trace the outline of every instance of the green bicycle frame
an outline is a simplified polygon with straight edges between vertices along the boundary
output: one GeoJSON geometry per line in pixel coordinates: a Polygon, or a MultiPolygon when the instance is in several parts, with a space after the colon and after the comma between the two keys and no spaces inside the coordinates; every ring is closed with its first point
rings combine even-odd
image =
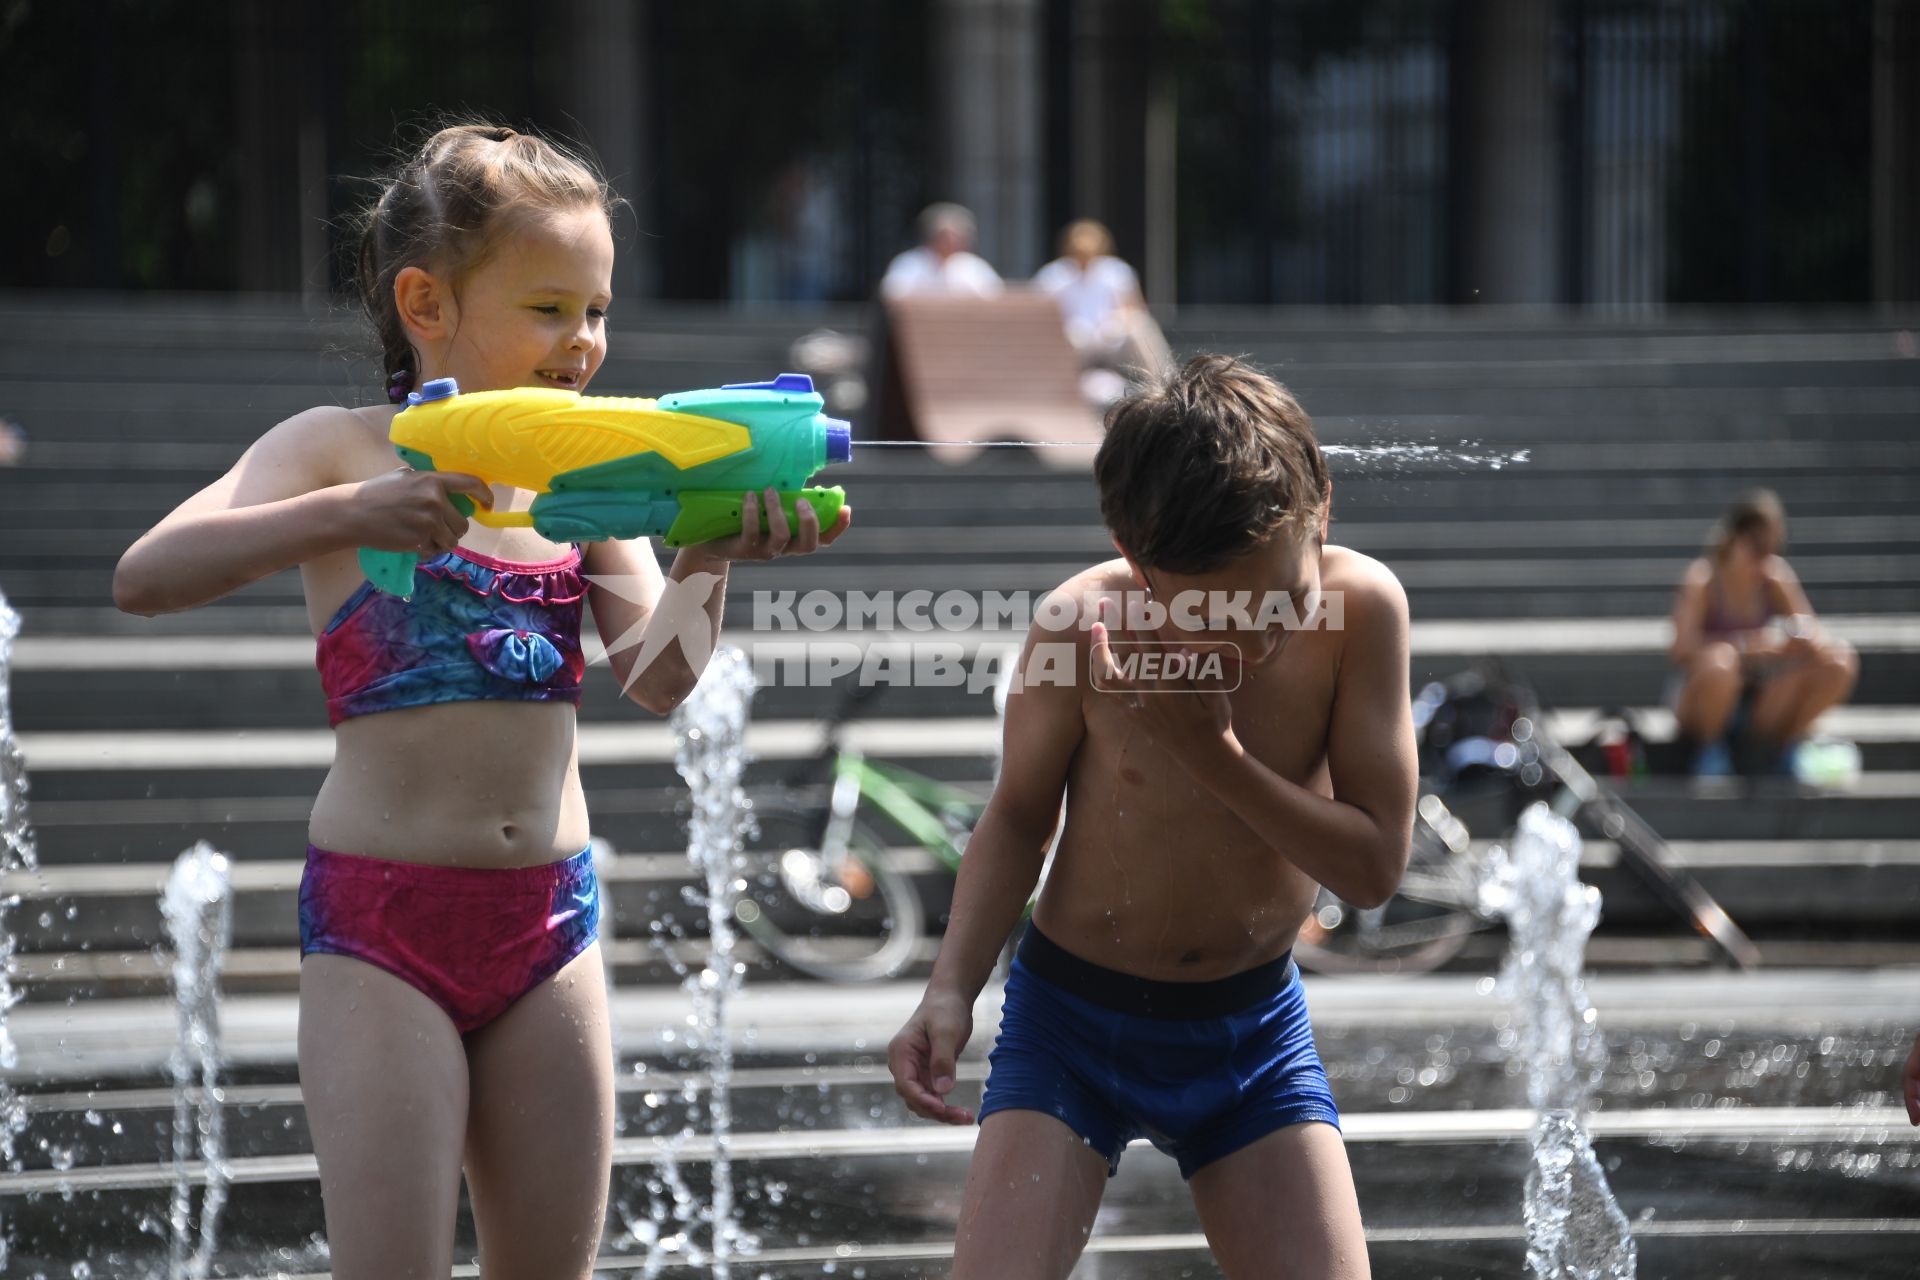
{"type": "MultiPolygon", "coordinates": [[[[954,875],[958,873],[964,852],[941,815],[958,812],[974,822],[984,809],[984,802],[963,790],[892,763],[870,760],[854,750],[842,750],[834,759],[834,781],[828,828],[822,843],[828,852],[848,850],[854,812],[862,799],[867,800],[914,841],[926,849],[954,875]]],[[[1038,896],[1037,890],[1021,914],[1023,920],[1030,916],[1038,896]]]]}
{"type": "Polygon", "coordinates": [[[960,811],[977,818],[983,803],[962,790],[896,765],[869,760],[856,751],[842,751],[834,760],[834,796],[827,843],[830,848],[843,847],[835,824],[851,821],[853,804],[864,797],[948,868],[949,872],[957,873],[964,852],[939,815],[944,811],[960,811]]]}

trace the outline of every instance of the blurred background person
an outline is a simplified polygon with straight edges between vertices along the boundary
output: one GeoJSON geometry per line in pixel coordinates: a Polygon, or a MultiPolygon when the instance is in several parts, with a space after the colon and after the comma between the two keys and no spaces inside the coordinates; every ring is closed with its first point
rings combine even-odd
{"type": "Polygon", "coordinates": [[[1667,702],[1674,709],[1680,732],[1693,747],[1695,774],[1792,773],[1794,746],[1822,712],[1845,701],[1858,675],[1858,659],[1850,644],[1823,634],[1796,576],[1782,555],[1786,534],[1784,508],[1771,490],[1754,490],[1735,501],[1716,524],[1706,553],[1688,567],[1675,600],[1669,661],[1678,669],[1669,682],[1667,702]]]}
{"type": "Polygon", "coordinates": [[[1069,224],[1060,235],[1060,256],[1037,271],[1033,285],[1054,297],[1060,307],[1067,335],[1089,372],[1082,383],[1090,398],[1103,405],[1125,392],[1125,372],[1169,367],[1172,357],[1165,338],[1146,307],[1134,269],[1114,254],[1114,240],[1105,225],[1093,219],[1079,219],[1069,224]]]}
{"type": "Polygon", "coordinates": [[[894,257],[880,283],[880,293],[885,300],[913,296],[998,296],[1005,287],[999,274],[982,258],[970,251],[978,228],[973,214],[961,205],[943,202],[928,206],[917,219],[923,243],[894,257]]]}

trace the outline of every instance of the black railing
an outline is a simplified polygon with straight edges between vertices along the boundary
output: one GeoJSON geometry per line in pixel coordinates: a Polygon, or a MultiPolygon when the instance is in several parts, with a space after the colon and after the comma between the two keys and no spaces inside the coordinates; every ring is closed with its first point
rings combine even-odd
{"type": "MultiPolygon", "coordinates": [[[[1039,77],[1042,243],[1071,215],[1103,212],[1138,265],[1156,235],[1171,302],[1327,305],[1526,300],[1637,309],[1672,304],[1844,304],[1916,296],[1911,229],[1920,179],[1912,106],[1920,79],[1920,3],[1879,0],[1031,0],[1035,33],[1027,73],[1039,77]],[[1141,99],[1174,112],[1174,162],[1145,163],[1141,99]],[[1171,173],[1178,199],[1144,190],[1171,173]]],[[[360,0],[79,0],[9,7],[0,17],[0,81],[9,87],[8,199],[0,202],[0,286],[192,289],[338,289],[345,222],[403,123],[436,111],[532,124],[596,144],[594,120],[631,111],[612,176],[635,210],[626,230],[640,253],[625,295],[748,301],[860,300],[910,234],[913,212],[943,191],[941,6],[958,0],[549,0],[418,0],[400,8],[360,0]],[[585,77],[632,79],[625,97],[582,79],[580,41],[619,45],[585,77]]]]}

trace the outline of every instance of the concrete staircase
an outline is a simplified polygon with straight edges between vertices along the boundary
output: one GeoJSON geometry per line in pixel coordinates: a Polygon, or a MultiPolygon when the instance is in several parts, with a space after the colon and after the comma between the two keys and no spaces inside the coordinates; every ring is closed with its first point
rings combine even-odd
{"type": "MultiPolygon", "coordinates": [[[[1384,459],[1335,455],[1335,539],[1386,560],[1407,584],[1415,620],[1415,684],[1494,654],[1531,680],[1574,738],[1600,706],[1646,707],[1658,700],[1671,588],[1721,506],[1742,487],[1778,490],[1789,510],[1792,561],[1817,609],[1863,653],[1860,689],[1824,728],[1860,742],[1868,774],[1848,793],[1654,779],[1632,784],[1632,801],[1778,961],[1847,963],[1920,956],[1907,923],[1920,902],[1920,518],[1920,360],[1902,357],[1888,325],[1860,318],[1680,319],[1640,324],[1485,315],[1413,317],[1209,311],[1183,314],[1168,329],[1176,349],[1243,352],[1277,371],[1311,412],[1328,446],[1430,446],[1384,459]],[[1495,468],[1484,459],[1522,451],[1527,461],[1495,468]]],[[[193,613],[145,621],[112,609],[110,573],[125,545],[282,417],[319,402],[367,402],[379,386],[350,315],[308,315],[272,300],[0,298],[0,409],[30,432],[24,465],[0,472],[0,587],[26,620],[15,663],[14,717],[27,749],[44,872],[17,882],[29,996],[157,990],[155,890],[174,854],[201,837],[240,859],[234,987],[286,991],[296,970],[292,901],[308,808],[331,754],[296,575],[288,572],[193,613]]],[[[1005,451],[957,469],[902,451],[870,451],[832,476],[848,487],[860,523],[844,544],[818,559],[738,570],[727,615],[732,640],[750,641],[756,590],[1042,591],[1108,551],[1088,476],[1005,451]]],[[[598,830],[624,854],[612,888],[619,934],[635,940],[684,883],[683,800],[667,732],[602,680],[582,706],[583,770],[598,830]]],[[[820,323],[857,328],[860,316],[665,308],[623,317],[596,392],[641,394],[766,376],[786,366],[791,339],[820,323]]],[[[985,785],[993,726],[984,694],[925,687],[894,689],[872,705],[879,752],[964,784],[985,785]]],[[[1617,868],[1603,833],[1593,833],[1588,872],[1609,896],[1596,962],[1704,961],[1705,949],[1617,868]]],[[[754,786],[771,786],[813,748],[808,728],[834,704],[832,689],[772,687],[760,694],[754,786]]],[[[615,951],[627,973],[655,972],[655,951],[634,940],[615,951]]],[[[947,885],[930,871],[922,886],[937,906],[947,885]]]]}

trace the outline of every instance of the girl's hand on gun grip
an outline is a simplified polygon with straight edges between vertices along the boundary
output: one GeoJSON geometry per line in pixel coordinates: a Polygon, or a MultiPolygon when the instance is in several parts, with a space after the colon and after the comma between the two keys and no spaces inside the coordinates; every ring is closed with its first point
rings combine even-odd
{"type": "Polygon", "coordinates": [[[796,519],[790,522],[776,491],[769,487],[761,493],[745,492],[742,499],[742,531],[737,535],[700,544],[697,550],[716,560],[769,560],[785,555],[809,554],[835,541],[849,526],[852,508],[844,507],[832,527],[824,531],[819,528],[817,515],[810,502],[796,501],[796,519]],[[760,527],[763,510],[768,528],[764,533],[760,527]]]}
{"type": "Polygon", "coordinates": [[[454,549],[470,524],[451,501],[452,495],[461,494],[490,510],[494,503],[490,487],[477,477],[459,473],[415,470],[405,466],[354,486],[353,505],[356,527],[353,545],[381,550],[436,554],[454,549]]]}
{"type": "Polygon", "coordinates": [[[973,1123],[973,1113],[943,1101],[956,1083],[956,1059],[971,1035],[972,1010],[964,1000],[929,991],[910,1019],[889,1044],[888,1061],[897,1092],[912,1112],[925,1118],[955,1125],[973,1123]]]}

